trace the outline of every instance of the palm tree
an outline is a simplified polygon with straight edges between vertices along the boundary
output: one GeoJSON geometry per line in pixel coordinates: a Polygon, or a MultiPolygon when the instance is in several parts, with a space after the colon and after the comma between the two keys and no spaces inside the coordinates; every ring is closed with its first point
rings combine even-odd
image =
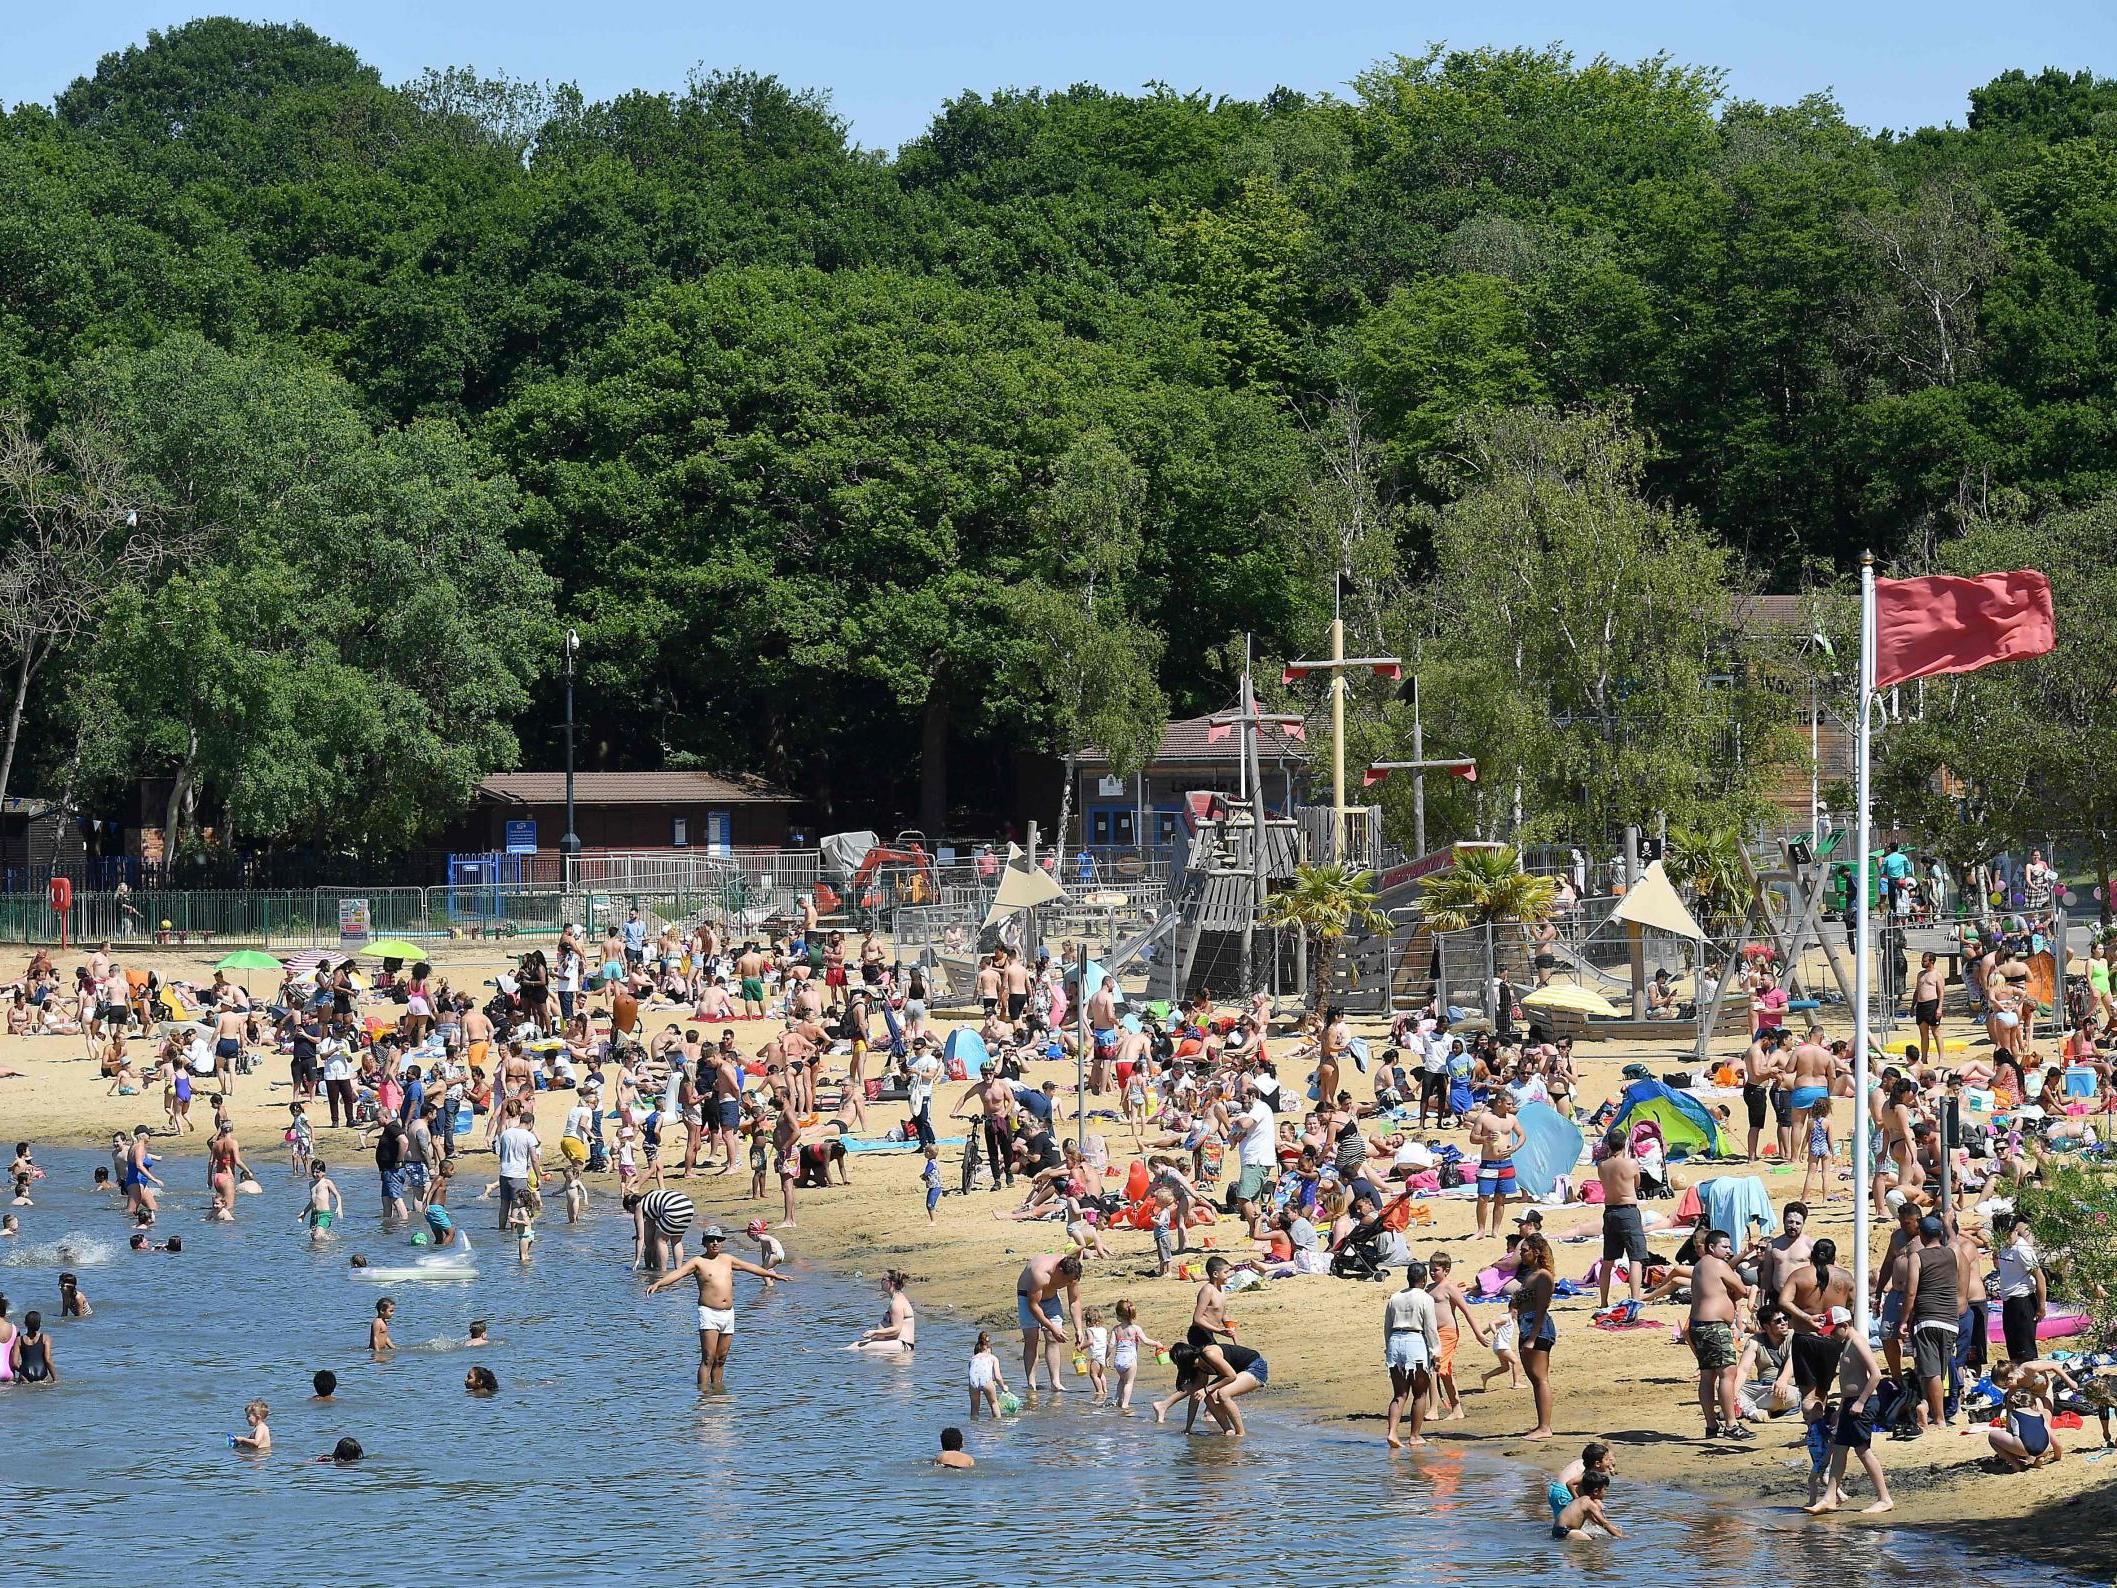
{"type": "MultiPolygon", "coordinates": [[[[1368,933],[1388,933],[1391,923],[1376,907],[1375,873],[1357,872],[1343,864],[1309,865],[1297,865],[1294,886],[1270,898],[1260,919],[1265,926],[1301,928],[1319,943],[1318,966],[1327,966],[1338,943],[1356,927],[1368,933]]],[[[1330,978],[1319,970],[1314,980],[1317,1010],[1327,1002],[1330,978]]]]}
{"type": "Polygon", "coordinates": [[[1729,931],[1741,919],[1751,896],[1750,874],[1740,834],[1733,828],[1706,830],[1672,826],[1669,831],[1664,858],[1664,872],[1679,889],[1687,889],[1695,899],[1710,930],[1729,931]]]}
{"type": "Polygon", "coordinates": [[[1508,846],[1460,850],[1452,868],[1429,879],[1419,898],[1419,907],[1434,931],[1457,931],[1480,925],[1542,921],[1552,913],[1555,885],[1552,878],[1524,873],[1517,850],[1508,846]]]}

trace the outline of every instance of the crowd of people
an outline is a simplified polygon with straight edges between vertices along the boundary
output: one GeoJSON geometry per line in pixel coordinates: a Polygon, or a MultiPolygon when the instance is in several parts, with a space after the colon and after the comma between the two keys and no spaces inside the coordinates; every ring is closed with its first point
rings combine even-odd
{"type": "MultiPolygon", "coordinates": [[[[785,1250],[762,1217],[747,1223],[753,1262],[713,1223],[686,1254],[696,1209],[676,1182],[732,1177],[794,1229],[802,1190],[850,1183],[853,1150],[893,1146],[920,1156],[919,1198],[930,1221],[947,1195],[992,1197],[995,1219],[1056,1224],[1063,1248],[1023,1264],[1015,1286],[1024,1395],[1066,1392],[1066,1356],[1093,1396],[1128,1410],[1143,1368],[1167,1365],[1175,1382],[1152,1412],[1244,1434],[1244,1400],[1270,1386],[1270,1362],[1241,1338],[1227,1302],[1255,1284],[1310,1275],[1380,1282],[1388,1444],[1421,1445],[1432,1423],[1466,1416],[1457,1351],[1464,1331],[1493,1354],[1478,1388],[1501,1378],[1530,1394],[1529,1441],[1554,1438],[1555,1300],[1576,1292],[1515,1173],[1526,1104],[1579,1120],[1581,1079],[1571,1041],[1523,1020],[1503,980],[1491,1020],[1464,1029],[1438,1006],[1400,1016],[1379,1054],[1329,1005],[1280,1028],[1269,1000],[1129,1006],[1110,979],[1081,993],[1066,974],[1075,954],[1000,948],[980,958],[961,1025],[933,1017],[937,973],[895,963],[879,937],[798,928],[764,939],[647,925],[635,911],[591,942],[572,927],[477,988],[455,987],[429,963],[307,955],[264,997],[229,979],[171,985],[98,947],[66,987],[41,952],[14,996],[26,1030],[77,1030],[117,1095],[162,1093],[164,1123],[115,1138],[107,1178],[145,1242],[158,1214],[157,1140],[199,1134],[217,1220],[258,1186],[227,1105],[260,1072],[288,1092],[285,1136],[310,1240],[327,1240],[346,1218],[345,1163],[372,1154],[380,1219],[440,1253],[468,1251],[461,1204],[483,1200],[525,1261],[554,1187],[570,1222],[588,1212],[588,1176],[612,1173],[652,1294],[685,1283],[697,1290],[700,1389],[724,1387],[739,1276],[786,1281],[785,1250]],[[1152,1296],[1084,1308],[1080,1285],[1134,1231],[1152,1243],[1152,1275],[1196,1284],[1189,1325],[1165,1345],[1140,1320],[1152,1296]],[[1413,1242],[1430,1197],[1474,1199],[1476,1259],[1413,1242]],[[554,1152],[537,1132],[540,1093],[565,1102],[554,1152]],[[484,1192],[456,1188],[466,1154],[494,1154],[484,1192]],[[1077,1061],[1084,1082],[1035,1078],[1050,1060],[1077,1061]],[[942,1132],[961,1127],[960,1163],[944,1174],[942,1132]],[[210,1088],[210,1124],[190,1111],[210,1088]]],[[[1910,990],[1920,1041],[1879,1071],[1869,1095],[1874,1208],[1897,1225],[1865,1301],[1879,1323],[1871,1346],[1833,1242],[1804,1235],[1811,1199],[1828,1206],[1843,1174],[1830,1105],[1853,1094],[1847,1044],[1787,1030],[1788,1002],[1769,964],[1744,969],[1757,1032],[1733,1073],[1746,1119],[1748,1157],[1805,1158],[1809,1176],[1773,1238],[1696,1221],[1671,1259],[1656,1258],[1649,1237],[1678,1227],[1641,1203],[1680,1187],[1620,1129],[1596,1148],[1601,1305],[1622,1270],[1631,1307],[1680,1304],[1706,1439],[1748,1441],[1761,1421],[1798,1414],[1809,1430],[1814,1511],[1836,1509],[1847,1464],[1858,1460],[1881,1512],[1892,1503],[1873,1439],[1945,1425],[1972,1402],[2004,1419],[1989,1437],[1994,1459],[2023,1467],[2055,1460],[2054,1418],[2111,1399],[2100,1371],[2040,1359],[2046,1273],[2023,1226],[1972,1207],[2037,1179],[2110,1095],[2111,1066],[2090,1014],[2053,1063],[2039,1056],[2023,968],[2035,938],[1999,930],[1980,940],[1965,980],[1993,1035],[1991,1054],[1946,1061],[1932,954],[1910,990]],[[1986,1310],[2003,1322],[2008,1360],[1982,1373],[1986,1310]],[[2009,1129],[1963,1131],[1989,1095],[2009,1129]]],[[[1609,1526],[1609,1451],[1595,1445],[1551,1493],[1554,1537],[1609,1526]]],[[[892,1275],[885,1318],[855,1349],[910,1353],[917,1333],[903,1274],[892,1275]]],[[[967,1375],[972,1418],[1019,1403],[984,1335],[967,1375]]],[[[2089,972],[2082,999],[2107,1016],[2111,978],[2089,972]]]]}

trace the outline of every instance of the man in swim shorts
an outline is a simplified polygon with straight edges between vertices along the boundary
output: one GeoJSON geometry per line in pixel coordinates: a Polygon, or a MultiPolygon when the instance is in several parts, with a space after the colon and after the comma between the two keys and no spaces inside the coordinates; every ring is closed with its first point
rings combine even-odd
{"type": "Polygon", "coordinates": [[[1811,1027],[1806,1037],[1793,1051],[1789,1078],[1791,1083],[1792,1141],[1806,1142],[1809,1117],[1817,1109],[1828,1112],[1833,1066],[1832,1054],[1821,1040],[1822,1034],[1819,1028],[1811,1027]]]}
{"type": "Polygon", "coordinates": [[[1630,1153],[1628,1132],[1622,1125],[1614,1125],[1605,1133],[1605,1156],[1596,1170],[1604,1193],[1602,1257],[1599,1276],[1600,1306],[1608,1307],[1615,1264],[1620,1258],[1625,1262],[1631,1301],[1639,1301],[1649,1248],[1637,1197],[1639,1165],[1630,1153]]]}
{"type": "Polygon", "coordinates": [[[1067,1388],[1061,1377],[1060,1355],[1070,1317],[1075,1348],[1085,1349],[1086,1339],[1080,1317],[1078,1286],[1083,1266],[1077,1253],[1043,1255],[1029,1259],[1017,1279],[1017,1318],[1023,1341],[1023,1363],[1027,1390],[1035,1390],[1039,1355],[1045,1360],[1050,1386],[1057,1393],[1067,1388]]]}
{"type": "Polygon", "coordinates": [[[1753,1439],[1753,1433],[1744,1423],[1738,1398],[1740,1353],[1733,1333],[1739,1304],[1749,1298],[1750,1290],[1733,1265],[1733,1239],[1725,1230],[1709,1230],[1693,1271],[1687,1336],[1698,1370],[1698,1400],[1704,1416],[1706,1438],[1753,1439]]]}
{"type": "Polygon", "coordinates": [[[1768,1114],[1784,1102],[1786,1095],[1782,1085],[1786,1064],[1785,1050],[1791,1035],[1781,1027],[1759,1033],[1744,1055],[1742,1092],[1748,1123],[1747,1156],[1753,1161],[1758,1157],[1759,1139],[1766,1125],[1768,1114]]]}
{"type": "Polygon", "coordinates": [[[1514,1098],[1503,1088],[1497,1091],[1483,1110],[1471,1117],[1470,1138],[1479,1151],[1476,1182],[1477,1206],[1477,1234],[1497,1237],[1504,1233],[1501,1226],[1508,1197],[1516,1190],[1516,1173],[1511,1154],[1526,1143],[1526,1134],[1513,1114],[1514,1098]]]}
{"type": "Polygon", "coordinates": [[[649,1285],[647,1293],[652,1295],[689,1277],[697,1286],[700,1360],[697,1380],[700,1391],[725,1389],[724,1371],[735,1326],[733,1274],[740,1271],[770,1283],[780,1279],[791,1281],[795,1275],[780,1274],[725,1253],[726,1232],[717,1225],[709,1225],[701,1234],[702,1252],[649,1285]]]}

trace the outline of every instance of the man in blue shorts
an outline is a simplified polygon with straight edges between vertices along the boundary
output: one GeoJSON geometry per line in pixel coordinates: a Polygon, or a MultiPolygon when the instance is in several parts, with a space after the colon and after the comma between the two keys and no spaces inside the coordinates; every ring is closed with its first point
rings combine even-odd
{"type": "Polygon", "coordinates": [[[1516,1189],[1516,1174],[1512,1154],[1526,1143],[1526,1135],[1514,1114],[1515,1100],[1503,1087],[1494,1094],[1485,1107],[1472,1115],[1469,1127],[1470,1140],[1479,1150],[1476,1182],[1477,1204],[1477,1235],[1497,1237],[1504,1233],[1501,1226],[1507,1201],[1516,1189]]]}

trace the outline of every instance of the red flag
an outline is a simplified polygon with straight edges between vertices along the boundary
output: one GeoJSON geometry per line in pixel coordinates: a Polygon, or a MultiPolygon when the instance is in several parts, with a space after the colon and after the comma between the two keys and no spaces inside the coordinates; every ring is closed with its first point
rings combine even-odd
{"type": "Polygon", "coordinates": [[[1374,676],[1389,681],[1399,681],[1402,677],[1402,668],[1399,662],[1383,662],[1375,665],[1373,669],[1374,676]]]}
{"type": "Polygon", "coordinates": [[[1298,723],[1283,724],[1283,733],[1294,741],[1306,743],[1306,724],[1298,723]]]}
{"type": "Polygon", "coordinates": [[[2049,580],[2040,571],[2022,570],[1967,578],[1942,576],[1875,581],[1876,653],[1875,687],[1882,688],[1921,677],[1969,672],[2000,662],[2046,654],[2055,647],[2055,621],[2049,580]]]}
{"type": "Polygon", "coordinates": [[[1300,666],[1288,665],[1283,668],[1282,675],[1282,685],[1289,685],[1306,678],[1310,669],[1300,666]]]}
{"type": "Polygon", "coordinates": [[[1477,763],[1473,760],[1461,766],[1450,768],[1451,775],[1470,782],[1478,782],[1478,772],[1477,763]]]}
{"type": "Polygon", "coordinates": [[[1207,727],[1206,738],[1208,744],[1219,743],[1228,737],[1232,729],[1232,723],[1209,723],[1207,727]]]}
{"type": "Polygon", "coordinates": [[[1363,774],[1363,787],[1371,787],[1384,781],[1389,777],[1391,769],[1384,767],[1369,767],[1363,774]]]}

